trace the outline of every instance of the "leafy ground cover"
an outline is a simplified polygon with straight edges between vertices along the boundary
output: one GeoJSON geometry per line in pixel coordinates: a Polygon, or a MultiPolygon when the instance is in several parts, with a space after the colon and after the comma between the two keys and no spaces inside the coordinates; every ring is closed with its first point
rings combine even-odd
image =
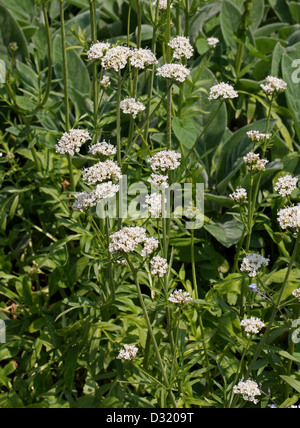
{"type": "Polygon", "coordinates": [[[56,408],[189,408],[290,407],[299,405],[300,390],[299,299],[300,192],[298,187],[300,135],[300,5],[297,1],[254,0],[209,1],[193,0],[0,0],[0,151],[0,334],[0,408],[56,408]],[[180,216],[173,212],[169,219],[164,214],[164,196],[174,183],[192,191],[191,206],[180,216]],[[121,194],[121,174],[125,175],[129,209],[123,218],[117,208],[115,218],[100,218],[104,203],[121,194]],[[162,184],[150,200],[142,192],[155,182],[162,184]],[[147,215],[133,217],[143,209],[147,215]]]}

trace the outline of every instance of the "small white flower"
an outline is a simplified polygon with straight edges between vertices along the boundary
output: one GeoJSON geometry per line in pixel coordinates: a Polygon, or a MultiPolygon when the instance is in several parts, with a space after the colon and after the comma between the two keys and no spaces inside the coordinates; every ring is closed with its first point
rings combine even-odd
{"type": "Polygon", "coordinates": [[[138,352],[139,349],[134,345],[127,345],[125,344],[123,349],[121,349],[118,356],[117,355],[117,359],[121,359],[128,360],[128,361],[132,360],[137,357],[136,356],[138,352]]]}
{"type": "Polygon", "coordinates": [[[194,49],[192,46],[188,37],[180,36],[178,36],[174,38],[167,44],[174,50],[173,56],[175,59],[179,59],[183,58],[190,59],[194,54],[194,49]]]}
{"type": "Polygon", "coordinates": [[[261,142],[266,140],[270,140],[272,136],[272,134],[268,134],[260,133],[261,132],[254,130],[250,130],[252,131],[247,132],[247,135],[250,140],[254,142],[261,142]]]}
{"type": "Polygon", "coordinates": [[[130,58],[130,62],[133,67],[140,69],[144,69],[149,66],[154,65],[158,63],[156,56],[149,49],[145,49],[139,48],[141,49],[134,49],[131,54],[130,58]]]}
{"type": "Polygon", "coordinates": [[[166,64],[157,69],[157,76],[161,76],[161,77],[177,81],[183,83],[189,75],[190,74],[190,70],[185,66],[181,64],[166,64]]]}
{"type": "Polygon", "coordinates": [[[283,197],[289,196],[297,187],[298,182],[299,180],[298,178],[291,175],[287,175],[279,178],[274,188],[275,188],[276,193],[277,192],[283,197]]]}
{"type": "Polygon", "coordinates": [[[252,318],[242,320],[240,324],[243,328],[244,327],[247,334],[249,336],[253,334],[259,334],[260,332],[265,326],[261,319],[253,317],[250,317],[252,318]]]}
{"type": "Polygon", "coordinates": [[[89,153],[91,153],[93,155],[102,154],[100,155],[106,156],[108,157],[116,154],[118,152],[117,151],[116,147],[109,143],[104,140],[91,146],[90,145],[89,153]]]}
{"type": "Polygon", "coordinates": [[[84,169],[82,174],[83,180],[87,181],[89,185],[94,184],[108,180],[112,180],[119,181],[122,175],[121,168],[114,162],[109,160],[105,162],[100,162],[88,168],[84,169]]]}
{"type": "Polygon", "coordinates": [[[168,176],[166,175],[164,175],[152,173],[148,181],[154,188],[161,188],[159,187],[166,189],[169,187],[168,180],[168,176]]]}
{"type": "Polygon", "coordinates": [[[64,133],[60,140],[58,142],[56,146],[56,152],[62,154],[68,154],[73,156],[77,153],[79,153],[82,146],[84,144],[89,140],[92,140],[87,130],[71,129],[68,133],[64,133]]]}
{"type": "Polygon", "coordinates": [[[110,182],[99,184],[93,192],[94,195],[97,202],[100,202],[101,200],[114,197],[119,191],[120,188],[119,185],[113,184],[110,180],[110,182]]]}
{"type": "Polygon", "coordinates": [[[97,43],[92,44],[88,52],[87,51],[88,59],[91,60],[101,60],[106,53],[110,48],[111,47],[110,43],[97,42],[97,43]]]}
{"type": "Polygon", "coordinates": [[[141,256],[146,258],[147,257],[157,250],[159,246],[159,242],[158,239],[154,238],[146,238],[144,242],[144,247],[141,253],[141,256]]]}
{"type": "Polygon", "coordinates": [[[266,165],[270,162],[266,159],[261,159],[259,154],[256,154],[252,152],[251,152],[247,154],[243,159],[249,171],[265,171],[266,167],[266,165]]]}
{"type": "Polygon", "coordinates": [[[95,206],[96,202],[95,196],[93,192],[89,193],[87,192],[83,192],[76,195],[75,196],[76,200],[73,205],[73,209],[77,211],[85,212],[87,210],[95,206]]]}
{"type": "Polygon", "coordinates": [[[261,88],[269,95],[273,95],[275,93],[279,94],[285,92],[287,89],[287,83],[283,80],[279,78],[271,76],[268,76],[266,80],[266,84],[261,84],[261,88]]]}
{"type": "Polygon", "coordinates": [[[147,257],[158,248],[160,242],[156,239],[147,237],[146,230],[141,227],[126,227],[121,230],[117,232],[110,236],[111,242],[109,246],[109,250],[111,253],[122,252],[127,254],[133,252],[137,251],[139,245],[143,245],[141,256],[146,258],[147,257]]]}
{"type": "Polygon", "coordinates": [[[157,256],[153,258],[150,263],[151,267],[151,274],[153,275],[157,275],[162,278],[167,273],[168,269],[168,265],[167,260],[159,256],[157,256]]]}
{"type": "Polygon", "coordinates": [[[210,47],[214,49],[215,49],[218,43],[220,42],[218,38],[212,37],[210,38],[209,39],[208,37],[207,42],[209,46],[210,47]]]}
{"type": "MultiPolygon", "coordinates": [[[[152,218],[161,218],[162,214],[162,195],[158,193],[154,193],[149,196],[148,194],[145,199],[146,204],[143,205],[143,208],[147,208],[152,218]]],[[[165,201],[167,202],[166,198],[165,201]]]]}
{"type": "Polygon", "coordinates": [[[238,187],[235,192],[230,195],[230,198],[237,202],[241,202],[247,200],[247,193],[246,189],[242,188],[243,187],[238,187]]]}
{"type": "Polygon", "coordinates": [[[177,169],[180,165],[181,154],[176,152],[172,150],[163,150],[158,153],[148,160],[150,161],[151,167],[154,171],[167,172],[165,171],[173,170],[177,169]]]}
{"type": "Polygon", "coordinates": [[[193,300],[188,292],[184,292],[183,290],[175,290],[174,293],[171,294],[168,300],[171,302],[175,304],[186,304],[192,301],[193,300]]]}
{"type": "Polygon", "coordinates": [[[253,404],[258,404],[259,401],[254,397],[259,396],[261,396],[261,392],[256,382],[251,380],[248,380],[244,382],[240,381],[238,385],[234,386],[233,389],[234,393],[237,394],[241,395],[245,401],[249,401],[255,403],[253,404]]]}
{"type": "Polygon", "coordinates": [[[289,228],[294,229],[297,231],[300,229],[300,205],[296,206],[293,206],[282,209],[278,212],[278,220],[282,229],[284,229],[284,230],[289,228]]]}
{"type": "Polygon", "coordinates": [[[100,82],[101,88],[102,86],[105,90],[106,89],[111,86],[111,84],[109,76],[104,76],[100,82]]]}
{"type": "Polygon", "coordinates": [[[107,70],[111,70],[111,69],[117,72],[123,69],[127,66],[128,60],[131,55],[131,49],[126,46],[117,46],[108,50],[102,60],[102,67],[107,70]]]}
{"type": "Polygon", "coordinates": [[[224,101],[229,99],[233,99],[238,97],[238,93],[234,90],[234,87],[226,83],[223,82],[219,84],[214,86],[210,89],[209,101],[210,100],[215,100],[219,99],[224,101]]]}
{"type": "Polygon", "coordinates": [[[257,276],[258,272],[262,267],[266,267],[269,265],[270,259],[265,258],[259,254],[255,253],[250,254],[244,258],[241,266],[241,270],[242,272],[246,272],[249,276],[249,277],[253,277],[253,278],[257,276]]]}
{"type": "Polygon", "coordinates": [[[120,103],[120,106],[124,114],[126,114],[133,115],[131,116],[135,119],[139,113],[145,110],[146,108],[141,102],[137,101],[133,98],[127,98],[120,103]]]}
{"type": "Polygon", "coordinates": [[[292,295],[297,299],[300,301],[300,288],[293,290],[292,295]]]}

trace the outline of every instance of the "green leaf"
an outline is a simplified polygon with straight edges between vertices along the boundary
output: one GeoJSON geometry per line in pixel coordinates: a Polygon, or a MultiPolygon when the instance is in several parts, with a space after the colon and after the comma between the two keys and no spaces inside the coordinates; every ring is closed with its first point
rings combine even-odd
{"type": "Polygon", "coordinates": [[[10,43],[14,42],[18,44],[18,49],[16,52],[16,57],[24,59],[28,57],[28,48],[26,39],[22,30],[10,11],[4,6],[0,3],[0,38],[2,39],[2,43],[0,43],[0,54],[8,55],[8,47],[10,43]]]}
{"type": "Polygon", "coordinates": [[[73,346],[69,351],[66,357],[64,367],[64,379],[67,391],[71,391],[72,389],[76,369],[77,365],[77,361],[79,352],[79,346],[73,346]]]}
{"type": "Polygon", "coordinates": [[[238,30],[241,22],[242,14],[238,7],[231,2],[225,1],[222,5],[220,17],[221,27],[224,39],[228,47],[230,47],[236,50],[238,44],[234,40],[233,36],[238,30]]]}
{"type": "Polygon", "coordinates": [[[236,244],[241,240],[243,232],[243,228],[242,224],[238,222],[234,219],[230,220],[226,220],[223,222],[217,222],[213,224],[206,224],[204,227],[208,232],[224,246],[228,248],[236,244]]]}
{"type": "Polygon", "coordinates": [[[197,131],[194,120],[190,118],[186,117],[182,119],[175,117],[172,121],[172,128],[177,138],[182,144],[186,149],[191,149],[195,143],[197,136],[197,131]]]}
{"type": "Polygon", "coordinates": [[[296,377],[292,376],[281,375],[280,377],[294,389],[299,393],[300,393],[300,381],[294,378],[296,377]]]}

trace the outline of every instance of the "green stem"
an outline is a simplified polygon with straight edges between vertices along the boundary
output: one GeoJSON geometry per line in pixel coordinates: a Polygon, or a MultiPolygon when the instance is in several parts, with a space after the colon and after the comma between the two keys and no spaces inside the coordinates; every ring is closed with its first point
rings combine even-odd
{"type": "MultiPolygon", "coordinates": [[[[64,13],[63,0],[60,0],[60,10],[61,30],[62,46],[63,68],[64,90],[65,119],[65,124],[66,132],[70,132],[70,106],[69,102],[68,79],[68,66],[66,44],[65,21],[64,17],[64,13]]],[[[72,161],[72,157],[68,154],[68,164],[70,183],[72,192],[75,192],[76,189],[74,177],[72,161]]]]}
{"type": "Polygon", "coordinates": [[[263,349],[267,341],[274,323],[278,312],[279,312],[281,303],[285,292],[287,287],[288,282],[292,269],[297,257],[300,244],[300,233],[298,233],[293,253],[290,262],[286,275],[285,279],[280,291],[277,303],[270,318],[267,328],[263,337],[256,351],[250,364],[244,379],[247,380],[249,377],[263,349]]]}
{"type": "Polygon", "coordinates": [[[132,273],[135,282],[140,303],[144,316],[147,325],[148,331],[150,334],[151,338],[154,348],[159,366],[163,377],[165,388],[169,395],[171,401],[174,407],[177,408],[177,404],[173,393],[171,389],[165,367],[162,360],[159,349],[152,327],[144,301],[140,286],[137,275],[137,272],[134,267],[129,257],[127,255],[127,261],[132,273]]]}
{"type": "Polygon", "coordinates": [[[195,233],[194,229],[192,229],[191,234],[191,256],[192,268],[193,286],[195,294],[195,299],[198,299],[198,288],[196,271],[195,256],[195,233]]]}
{"type": "MultiPolygon", "coordinates": [[[[97,142],[99,133],[98,128],[98,117],[99,101],[99,97],[98,74],[98,68],[97,61],[93,61],[93,92],[94,114],[94,127],[95,133],[94,142],[97,142]]],[[[92,42],[95,43],[97,42],[97,19],[96,4],[95,0],[89,0],[90,4],[91,29],[92,37],[92,42]]]]}
{"type": "Polygon", "coordinates": [[[116,114],[117,136],[117,160],[120,167],[122,164],[121,143],[121,113],[120,108],[121,98],[122,80],[121,75],[121,71],[119,71],[118,74],[118,79],[117,100],[116,114]]]}

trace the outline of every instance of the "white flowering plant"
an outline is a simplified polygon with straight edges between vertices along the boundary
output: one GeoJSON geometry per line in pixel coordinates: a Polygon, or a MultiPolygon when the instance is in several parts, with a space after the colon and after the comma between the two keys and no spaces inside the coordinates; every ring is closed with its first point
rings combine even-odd
{"type": "Polygon", "coordinates": [[[297,407],[300,395],[299,356],[300,246],[300,131],[298,67],[299,57],[299,7],[296,1],[241,0],[237,1],[175,0],[0,0],[1,61],[5,69],[0,86],[0,324],[5,326],[5,343],[0,344],[0,408],[14,408],[160,408],[185,409],[297,407]]]}

